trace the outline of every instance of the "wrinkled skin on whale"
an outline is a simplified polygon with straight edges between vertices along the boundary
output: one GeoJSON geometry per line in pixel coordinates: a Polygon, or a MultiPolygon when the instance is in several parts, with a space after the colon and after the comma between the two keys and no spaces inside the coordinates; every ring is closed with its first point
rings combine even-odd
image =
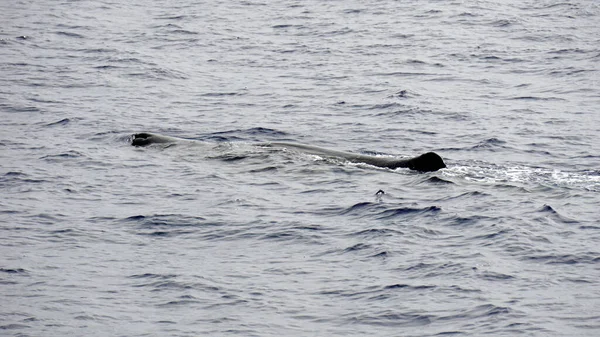
{"type": "MultiPolygon", "coordinates": [[[[309,145],[279,142],[265,143],[259,146],[283,148],[294,150],[304,153],[322,156],[331,157],[342,158],[354,163],[363,163],[379,167],[394,169],[399,168],[406,168],[422,172],[432,172],[446,167],[442,158],[434,152],[429,152],[413,158],[401,159],[390,157],[371,156],[352,153],[321,148],[309,145]]],[[[132,136],[131,141],[133,146],[144,146],[152,144],[171,143],[176,142],[181,139],[149,133],[139,133],[132,136]]]]}

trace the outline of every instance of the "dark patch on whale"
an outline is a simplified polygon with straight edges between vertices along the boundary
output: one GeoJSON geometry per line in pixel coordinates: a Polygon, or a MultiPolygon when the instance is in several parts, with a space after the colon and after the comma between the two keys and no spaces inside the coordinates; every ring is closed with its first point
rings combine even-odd
{"type": "MultiPolygon", "coordinates": [[[[424,172],[432,172],[446,167],[442,158],[437,154],[433,152],[429,152],[413,158],[402,159],[391,157],[385,157],[364,155],[340,151],[326,149],[314,146],[301,144],[278,142],[267,143],[259,144],[259,146],[284,148],[296,150],[300,152],[322,156],[331,157],[342,158],[354,163],[363,163],[379,167],[392,169],[401,168],[406,168],[417,171],[424,172]]],[[[134,134],[131,139],[132,146],[145,146],[158,143],[170,143],[178,141],[178,138],[164,136],[145,132],[134,134]]]]}

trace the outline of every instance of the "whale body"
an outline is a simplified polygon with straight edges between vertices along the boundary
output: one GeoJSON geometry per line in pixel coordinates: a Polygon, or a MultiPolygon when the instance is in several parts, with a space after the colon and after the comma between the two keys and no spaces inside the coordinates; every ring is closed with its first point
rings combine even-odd
{"type": "Polygon", "coordinates": [[[354,163],[363,163],[379,167],[392,169],[401,168],[410,168],[408,169],[424,172],[429,172],[436,171],[446,166],[441,157],[432,151],[413,158],[408,158],[402,159],[391,157],[372,156],[340,151],[332,150],[309,145],[290,143],[274,142],[265,144],[267,146],[294,149],[304,153],[332,157],[342,158],[354,163]]]}
{"type": "MultiPolygon", "coordinates": [[[[309,145],[281,142],[271,142],[257,145],[267,147],[286,148],[309,154],[330,157],[342,158],[354,163],[363,163],[379,167],[392,169],[401,168],[406,168],[422,172],[432,172],[446,167],[442,158],[437,154],[433,152],[428,152],[417,157],[401,159],[390,157],[384,157],[364,155],[354,153],[332,150],[309,145]]],[[[178,138],[171,137],[149,133],[137,133],[132,136],[131,140],[132,146],[144,146],[152,144],[170,143],[178,141],[178,138]]]]}

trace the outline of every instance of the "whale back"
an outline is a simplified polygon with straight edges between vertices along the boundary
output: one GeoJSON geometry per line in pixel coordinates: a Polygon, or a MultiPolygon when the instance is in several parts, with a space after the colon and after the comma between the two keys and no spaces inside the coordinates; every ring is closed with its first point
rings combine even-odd
{"type": "MultiPolygon", "coordinates": [[[[261,146],[286,148],[295,149],[308,154],[342,158],[355,163],[364,163],[375,166],[392,169],[401,168],[410,168],[408,169],[424,172],[432,172],[447,167],[440,156],[433,152],[429,152],[413,158],[407,159],[399,159],[386,157],[372,156],[346,152],[326,149],[309,145],[281,142],[273,142],[271,143],[260,144],[261,146]]],[[[171,143],[179,141],[183,141],[183,139],[155,134],[143,132],[132,135],[131,142],[133,146],[144,146],[159,143],[171,143]]]]}
{"type": "Polygon", "coordinates": [[[407,168],[422,172],[432,172],[446,167],[442,158],[437,154],[433,152],[429,152],[413,158],[407,159],[400,159],[388,157],[363,155],[359,154],[333,150],[326,149],[309,145],[281,142],[273,142],[265,145],[270,146],[282,147],[299,150],[305,153],[342,158],[355,163],[364,163],[379,167],[394,169],[399,168],[407,168]]]}

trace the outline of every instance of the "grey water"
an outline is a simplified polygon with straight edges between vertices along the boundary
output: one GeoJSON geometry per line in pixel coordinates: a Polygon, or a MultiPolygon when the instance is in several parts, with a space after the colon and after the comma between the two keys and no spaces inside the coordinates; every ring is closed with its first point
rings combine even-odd
{"type": "Polygon", "coordinates": [[[599,336],[600,324],[600,3],[591,0],[497,1],[348,1],[192,1],[95,1],[0,1],[0,336],[599,336]],[[266,142],[293,142],[370,155],[404,157],[435,150],[449,167],[432,173],[385,169],[292,151],[277,151],[257,145],[266,142]],[[189,140],[172,145],[130,146],[131,134],[148,131],[189,140]]]}

